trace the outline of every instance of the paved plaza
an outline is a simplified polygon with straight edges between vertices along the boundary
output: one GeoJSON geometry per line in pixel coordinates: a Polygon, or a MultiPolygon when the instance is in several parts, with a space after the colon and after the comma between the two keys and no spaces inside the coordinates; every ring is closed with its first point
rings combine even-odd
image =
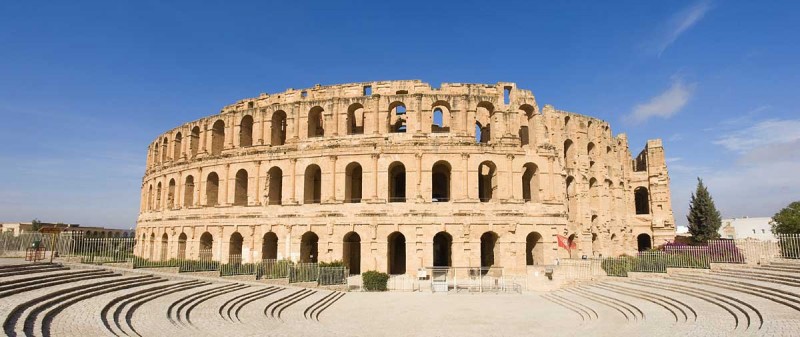
{"type": "Polygon", "coordinates": [[[317,288],[306,288],[136,270],[68,264],[29,264],[19,259],[4,259],[0,265],[0,314],[5,334],[11,336],[254,336],[532,336],[728,336],[732,335],[793,336],[800,334],[800,263],[779,262],[764,266],[729,265],[709,270],[689,270],[624,278],[607,278],[599,281],[579,283],[550,292],[499,293],[347,292],[317,288]]]}

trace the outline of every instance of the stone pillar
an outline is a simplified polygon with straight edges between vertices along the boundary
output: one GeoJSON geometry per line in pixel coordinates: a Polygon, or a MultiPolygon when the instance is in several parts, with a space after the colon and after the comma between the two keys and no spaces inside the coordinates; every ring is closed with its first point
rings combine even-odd
{"type": "MultiPolygon", "coordinates": [[[[261,199],[259,191],[260,191],[260,179],[261,173],[262,161],[258,161],[256,164],[256,168],[255,173],[253,177],[253,182],[252,187],[248,183],[248,196],[253,196],[254,201],[253,204],[257,206],[261,206],[261,199]],[[251,194],[250,190],[254,191],[251,194]]],[[[249,199],[247,204],[250,204],[249,199]]]]}
{"type": "Polygon", "coordinates": [[[176,180],[176,185],[173,198],[174,198],[173,203],[173,209],[181,209],[183,205],[184,196],[182,192],[184,184],[183,171],[178,171],[178,177],[176,180]]]}
{"type": "Polygon", "coordinates": [[[328,195],[325,203],[336,203],[336,164],[337,156],[331,155],[329,158],[329,167],[328,171],[329,177],[330,184],[329,182],[328,195]]]}
{"type": "Polygon", "coordinates": [[[229,114],[226,122],[225,140],[225,144],[224,149],[229,149],[234,148],[234,138],[239,138],[235,136],[236,132],[236,128],[235,121],[233,117],[234,114],[229,114]]]}
{"type": "Polygon", "coordinates": [[[371,155],[373,167],[373,189],[372,200],[377,202],[378,200],[378,164],[379,154],[375,153],[371,154],[371,155]]]}
{"type": "Polygon", "coordinates": [[[423,121],[422,108],[422,94],[414,94],[414,104],[415,128],[415,133],[419,134],[422,133],[422,125],[423,121]]]}
{"type": "Polygon", "coordinates": [[[198,170],[198,175],[195,179],[195,188],[193,192],[193,201],[194,201],[192,206],[200,206],[206,204],[201,199],[203,195],[201,192],[202,190],[203,183],[205,180],[203,176],[203,168],[201,165],[198,170]]]}
{"type": "MultiPolygon", "coordinates": [[[[422,161],[423,153],[419,152],[415,154],[416,162],[417,179],[416,186],[416,203],[423,203],[424,199],[422,195],[422,161]]],[[[419,128],[418,131],[419,133],[419,128]]]]}
{"type": "Polygon", "coordinates": [[[226,164],[224,170],[222,179],[223,181],[219,201],[220,199],[220,205],[228,205],[231,203],[228,199],[228,190],[229,190],[228,186],[230,183],[229,174],[230,168],[230,164],[226,164]]]}
{"type": "Polygon", "coordinates": [[[514,195],[514,190],[517,185],[520,185],[514,183],[514,170],[513,163],[515,156],[512,154],[506,154],[507,162],[507,179],[506,190],[505,195],[507,200],[512,201],[519,199],[521,199],[514,195]]]}
{"type": "Polygon", "coordinates": [[[333,120],[332,124],[333,124],[332,136],[338,136],[339,134],[339,114],[341,102],[341,99],[337,98],[336,97],[333,101],[332,106],[333,120]]]}
{"type": "Polygon", "coordinates": [[[372,133],[375,135],[379,134],[380,130],[380,96],[376,94],[375,94],[372,99],[373,103],[373,114],[372,112],[373,119],[373,123],[374,127],[372,133]]]}
{"type": "MultiPolygon", "coordinates": [[[[469,168],[468,164],[470,155],[467,153],[461,153],[462,166],[463,170],[462,171],[462,180],[464,184],[464,188],[460,188],[456,189],[458,195],[457,200],[464,201],[469,200],[470,183],[469,182],[469,168]]],[[[453,187],[451,183],[451,190],[453,187]]]]}
{"type": "Polygon", "coordinates": [[[297,159],[295,158],[291,158],[290,161],[290,182],[291,190],[289,204],[297,204],[296,193],[296,165],[297,159]]]}

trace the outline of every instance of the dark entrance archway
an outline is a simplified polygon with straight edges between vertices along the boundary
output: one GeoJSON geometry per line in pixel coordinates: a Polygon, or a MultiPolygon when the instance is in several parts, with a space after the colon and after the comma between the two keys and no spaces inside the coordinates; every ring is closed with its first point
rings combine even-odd
{"type": "Polygon", "coordinates": [[[262,249],[262,260],[270,260],[277,259],[278,243],[278,239],[277,235],[273,232],[268,232],[263,236],[262,249]]]}
{"type": "Polygon", "coordinates": [[[637,236],[638,250],[639,251],[644,251],[648,250],[652,248],[651,238],[648,234],[642,233],[637,236]]]}
{"type": "Polygon", "coordinates": [[[448,267],[452,266],[451,252],[452,244],[452,237],[449,233],[445,232],[439,232],[434,236],[433,241],[433,267],[448,267]]]}
{"type": "Polygon", "coordinates": [[[314,233],[309,231],[304,234],[301,239],[301,246],[300,263],[318,263],[318,245],[319,237],[314,233]]]}
{"type": "Polygon", "coordinates": [[[387,271],[391,275],[406,274],[406,240],[404,235],[399,232],[393,232],[388,237],[387,257],[388,265],[387,271]]]}
{"type": "Polygon", "coordinates": [[[361,241],[360,236],[355,232],[349,232],[344,236],[343,243],[343,257],[342,259],[346,267],[348,268],[351,275],[355,275],[360,274],[360,269],[361,241]]]}
{"type": "Polygon", "coordinates": [[[490,231],[483,233],[480,239],[481,241],[481,267],[492,267],[495,263],[495,248],[498,237],[496,233],[490,231]]]}

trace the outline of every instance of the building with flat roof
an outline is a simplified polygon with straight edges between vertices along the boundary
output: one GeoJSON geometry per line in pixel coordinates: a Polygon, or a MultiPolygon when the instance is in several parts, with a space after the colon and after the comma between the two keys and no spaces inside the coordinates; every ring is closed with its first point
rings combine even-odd
{"type": "Polygon", "coordinates": [[[771,224],[772,218],[768,217],[745,217],[739,218],[723,219],[719,232],[721,238],[730,239],[756,239],[766,241],[777,241],[777,237],[771,232],[771,224]]]}

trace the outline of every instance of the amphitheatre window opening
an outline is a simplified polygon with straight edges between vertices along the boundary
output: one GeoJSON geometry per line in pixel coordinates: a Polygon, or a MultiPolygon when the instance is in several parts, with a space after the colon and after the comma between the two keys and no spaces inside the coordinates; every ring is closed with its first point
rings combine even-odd
{"type": "Polygon", "coordinates": [[[153,210],[153,187],[154,186],[150,185],[148,190],[147,199],[147,203],[146,208],[148,211],[153,210]]]}
{"type": "Polygon", "coordinates": [[[181,260],[186,259],[186,248],[187,236],[184,232],[179,235],[178,242],[177,259],[181,260]]]}
{"type": "Polygon", "coordinates": [[[152,157],[153,164],[154,166],[158,166],[160,160],[159,151],[159,145],[157,142],[153,147],[153,153],[152,151],[153,159],[152,157]]]}
{"type": "Polygon", "coordinates": [[[253,142],[253,116],[247,115],[242,118],[240,123],[239,138],[239,142],[241,147],[247,147],[252,146],[253,142]]]}
{"type": "Polygon", "coordinates": [[[568,139],[564,142],[564,157],[565,167],[568,168],[572,168],[574,163],[574,159],[575,157],[573,144],[572,140],[568,139]]]}
{"type": "Polygon", "coordinates": [[[432,192],[431,198],[432,202],[446,202],[450,201],[451,189],[451,167],[446,161],[439,161],[434,164],[432,168],[431,180],[432,192]]]}
{"type": "Polygon", "coordinates": [[[590,158],[590,160],[593,159],[595,147],[595,145],[593,142],[589,142],[587,146],[587,154],[590,158]]]}
{"type": "Polygon", "coordinates": [[[528,126],[522,126],[520,127],[518,135],[520,139],[520,143],[522,146],[529,145],[529,131],[528,126]]]}
{"type": "Polygon", "coordinates": [[[349,270],[349,275],[356,275],[360,274],[361,242],[360,236],[355,232],[348,232],[343,239],[343,253],[342,260],[344,264],[349,270]]]}
{"type": "Polygon", "coordinates": [[[634,167],[633,167],[635,172],[639,172],[646,171],[647,169],[647,150],[645,149],[635,158],[634,163],[634,167]]]}
{"type": "Polygon", "coordinates": [[[196,126],[192,128],[190,140],[190,149],[192,157],[196,156],[199,150],[199,149],[200,127],[196,126]]]}
{"type": "Polygon", "coordinates": [[[173,160],[177,160],[181,158],[182,133],[178,132],[175,137],[175,139],[173,145],[173,160]]]}
{"type": "Polygon", "coordinates": [[[300,263],[318,263],[318,244],[319,240],[318,236],[314,233],[309,231],[302,235],[301,242],[300,263]]]}
{"type": "Polygon", "coordinates": [[[301,91],[301,98],[306,98],[307,96],[307,91],[301,91]]]}
{"type": "Polygon", "coordinates": [[[208,261],[212,260],[213,253],[212,248],[213,250],[213,236],[208,232],[204,232],[200,238],[199,256],[200,260],[208,261]]]}
{"type": "MultiPolygon", "coordinates": [[[[494,232],[489,231],[482,234],[480,238],[481,242],[481,267],[491,267],[495,265],[495,249],[498,238],[498,235],[494,232]]],[[[483,271],[484,275],[487,271],[483,271]]]]}
{"type": "Polygon", "coordinates": [[[317,204],[321,203],[321,171],[320,167],[314,164],[312,164],[307,167],[305,171],[304,182],[304,203],[309,204],[317,204]]]}
{"type": "MultiPolygon", "coordinates": [[[[591,242],[591,251],[592,257],[593,257],[597,256],[596,251],[599,249],[597,240],[598,236],[597,233],[592,233],[591,242]]],[[[595,222],[596,218],[596,216],[593,216],[593,220],[591,221],[595,222]]]]}
{"type": "Polygon", "coordinates": [[[480,127],[480,132],[476,132],[476,140],[480,143],[489,143],[491,140],[491,119],[494,113],[494,107],[491,103],[483,101],[479,103],[476,108],[476,122],[480,127]]]}
{"type": "Polygon", "coordinates": [[[324,137],[323,109],[317,106],[311,109],[308,116],[308,138],[320,137],[324,137]]]}
{"type": "Polygon", "coordinates": [[[649,199],[649,193],[647,188],[643,187],[639,187],[634,190],[635,206],[636,214],[650,214],[649,199]]]}
{"type": "Polygon", "coordinates": [[[452,246],[452,237],[449,233],[445,232],[439,232],[434,236],[433,241],[433,267],[448,267],[452,266],[451,250],[452,246]]]}
{"type": "Polygon", "coordinates": [[[286,140],[286,129],[287,125],[286,116],[285,112],[281,111],[277,111],[272,115],[271,126],[271,145],[276,146],[284,145],[286,140]]]}
{"type": "Polygon", "coordinates": [[[523,200],[526,202],[538,202],[539,200],[538,196],[539,192],[539,181],[538,168],[535,164],[531,163],[524,164],[524,172],[522,176],[522,188],[523,200]]]}
{"type": "Polygon", "coordinates": [[[532,142],[531,138],[529,125],[534,117],[535,113],[534,107],[528,104],[524,104],[519,107],[520,123],[520,127],[519,134],[520,142],[522,146],[528,145],[532,142]]]}
{"type": "Polygon", "coordinates": [[[357,103],[349,106],[347,116],[347,134],[351,135],[360,134],[364,134],[364,123],[365,121],[364,108],[361,104],[357,103]]]}
{"type": "Polygon", "coordinates": [[[441,108],[436,108],[433,112],[432,121],[433,119],[432,128],[432,132],[437,133],[444,132],[444,114],[441,108]]]}
{"type": "Polygon", "coordinates": [[[390,132],[395,133],[403,133],[407,132],[407,124],[406,107],[403,103],[399,102],[395,102],[390,105],[390,115],[389,126],[390,132]]]}
{"type": "MultiPolygon", "coordinates": [[[[151,233],[149,241],[149,256],[148,254],[149,259],[154,261],[156,260],[155,251],[155,234],[151,233]]],[[[102,236],[99,232],[95,232],[97,237],[102,237],[102,236]]]]}
{"type": "Polygon", "coordinates": [[[252,109],[254,106],[254,102],[248,102],[248,109],[252,109]]]}
{"type": "Polygon", "coordinates": [[[280,205],[282,202],[282,170],[278,167],[272,167],[268,172],[268,176],[267,182],[269,185],[267,189],[268,193],[268,205],[280,205]]]}
{"type": "Polygon", "coordinates": [[[399,162],[395,162],[390,165],[388,173],[389,179],[389,202],[406,202],[406,172],[405,168],[403,164],[399,162]]]}
{"type": "Polygon", "coordinates": [[[345,202],[350,203],[360,203],[362,199],[362,168],[360,164],[355,162],[350,164],[346,167],[345,196],[345,202]]]}
{"type": "Polygon", "coordinates": [[[185,181],[184,188],[183,207],[192,207],[194,204],[193,196],[194,198],[194,189],[195,189],[193,176],[190,175],[186,177],[185,181]]]}
{"type": "Polygon", "coordinates": [[[243,236],[239,232],[235,232],[230,236],[229,246],[229,250],[228,263],[233,264],[240,264],[242,260],[242,256],[243,236]]]}
{"type": "Polygon", "coordinates": [[[175,208],[175,195],[176,183],[174,179],[170,179],[169,184],[168,182],[167,201],[167,206],[170,210],[175,208]]]}
{"type": "Polygon", "coordinates": [[[368,85],[363,87],[363,95],[366,96],[371,96],[372,94],[372,87],[368,85]]]}
{"type": "Polygon", "coordinates": [[[651,239],[649,235],[644,233],[637,235],[637,245],[638,251],[646,251],[651,249],[652,248],[651,239]]]}
{"type": "Polygon", "coordinates": [[[168,139],[165,137],[163,140],[162,147],[162,151],[161,156],[162,154],[161,161],[162,163],[166,162],[168,159],[168,148],[169,150],[168,143],[168,139]]]}
{"type": "Polygon", "coordinates": [[[277,235],[273,232],[269,232],[264,234],[262,244],[262,260],[277,260],[278,244],[278,239],[277,235]]]}
{"type": "Polygon", "coordinates": [[[224,146],[225,134],[225,123],[221,120],[217,120],[212,127],[212,138],[211,155],[217,155],[221,154],[224,146]]]}
{"type": "Polygon", "coordinates": [[[404,235],[399,232],[393,232],[388,236],[387,241],[388,246],[387,249],[387,259],[388,263],[387,270],[390,275],[398,275],[406,273],[406,240],[404,235]]]}
{"type": "Polygon", "coordinates": [[[543,239],[542,235],[537,232],[532,232],[527,235],[526,240],[526,265],[540,265],[544,263],[544,250],[543,239]]]}
{"type": "Polygon", "coordinates": [[[160,181],[157,185],[156,194],[156,210],[161,210],[161,203],[162,185],[160,181]]]}
{"type": "Polygon", "coordinates": [[[208,175],[206,185],[206,206],[215,206],[219,204],[218,196],[219,190],[219,176],[213,172],[208,175]]]}
{"type": "Polygon", "coordinates": [[[241,169],[236,173],[235,180],[234,201],[234,205],[248,205],[248,173],[245,169],[241,169]]]}
{"type": "Polygon", "coordinates": [[[504,90],[503,101],[504,99],[504,104],[506,105],[510,104],[510,94],[512,89],[513,88],[509,86],[505,86],[503,92],[504,90]]]}
{"type": "Polygon", "coordinates": [[[161,238],[161,244],[160,257],[159,255],[160,261],[164,261],[168,259],[168,234],[164,233],[161,238]]]}
{"type": "Polygon", "coordinates": [[[480,202],[488,202],[493,200],[496,191],[498,187],[498,183],[497,170],[495,164],[489,161],[487,161],[480,164],[478,170],[478,185],[480,202]]]}
{"type": "Polygon", "coordinates": [[[400,90],[396,91],[396,94],[399,95],[404,95],[408,94],[408,91],[406,90],[400,90]]]}
{"type": "Polygon", "coordinates": [[[567,203],[567,207],[568,217],[570,220],[575,219],[575,213],[577,209],[576,186],[574,177],[568,176],[566,180],[566,184],[565,195],[567,203]]]}

